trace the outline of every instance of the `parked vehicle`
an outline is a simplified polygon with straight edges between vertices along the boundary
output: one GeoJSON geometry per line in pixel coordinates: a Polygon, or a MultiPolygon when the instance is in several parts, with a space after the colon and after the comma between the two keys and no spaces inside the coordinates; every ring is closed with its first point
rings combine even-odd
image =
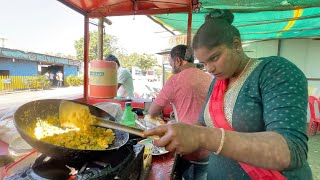
{"type": "Polygon", "coordinates": [[[152,82],[153,81],[157,81],[158,79],[158,77],[155,71],[153,70],[147,70],[146,76],[147,80],[152,82]]]}

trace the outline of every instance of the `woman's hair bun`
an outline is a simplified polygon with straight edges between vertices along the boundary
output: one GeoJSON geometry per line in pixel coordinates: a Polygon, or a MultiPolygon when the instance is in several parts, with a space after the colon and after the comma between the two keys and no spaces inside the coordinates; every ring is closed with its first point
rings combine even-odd
{"type": "Polygon", "coordinates": [[[232,14],[230,10],[223,10],[219,9],[215,9],[209,13],[205,18],[205,22],[219,20],[224,20],[229,24],[231,25],[234,19],[234,15],[232,14]]]}

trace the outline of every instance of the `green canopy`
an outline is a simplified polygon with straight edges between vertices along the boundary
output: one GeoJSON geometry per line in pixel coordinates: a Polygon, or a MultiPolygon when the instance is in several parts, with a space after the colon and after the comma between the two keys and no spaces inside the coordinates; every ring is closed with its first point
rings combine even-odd
{"type": "Polygon", "coordinates": [[[260,10],[258,11],[265,10],[278,10],[291,9],[300,8],[313,7],[320,6],[320,4],[319,0],[204,0],[200,1],[204,8],[213,8],[222,9],[243,10],[253,10],[255,11],[260,10]]]}
{"type": "MultiPolygon", "coordinates": [[[[299,38],[320,36],[320,0],[300,0],[290,1],[286,0],[282,1],[276,0],[261,1],[243,0],[207,0],[202,2],[202,7],[199,13],[192,13],[192,33],[195,33],[199,27],[203,24],[205,15],[213,8],[222,9],[229,9],[233,11],[235,18],[233,23],[240,31],[242,39],[246,41],[253,40],[273,39],[280,38],[299,38]]],[[[188,13],[176,13],[174,14],[168,14],[156,15],[154,16],[159,22],[171,27],[175,31],[185,34],[187,33],[188,13]]]]}

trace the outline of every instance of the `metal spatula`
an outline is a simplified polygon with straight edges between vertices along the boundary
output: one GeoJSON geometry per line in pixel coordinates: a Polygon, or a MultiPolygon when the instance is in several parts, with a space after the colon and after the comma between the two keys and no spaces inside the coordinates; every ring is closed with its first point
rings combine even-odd
{"type": "MultiPolygon", "coordinates": [[[[131,127],[126,126],[113,121],[108,120],[97,117],[90,114],[89,107],[90,105],[85,105],[71,101],[61,101],[59,108],[59,120],[62,127],[77,128],[82,127],[85,125],[90,125],[108,128],[114,129],[126,132],[142,137],[144,137],[143,130],[137,128],[131,127]],[[88,115],[90,116],[92,117],[88,117],[88,115]]],[[[156,136],[151,136],[153,137],[147,137],[152,139],[157,140],[160,138],[156,136]]]]}

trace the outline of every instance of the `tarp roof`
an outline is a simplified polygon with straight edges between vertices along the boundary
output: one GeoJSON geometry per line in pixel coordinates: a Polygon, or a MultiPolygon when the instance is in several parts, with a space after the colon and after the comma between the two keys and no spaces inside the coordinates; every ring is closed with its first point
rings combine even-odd
{"type": "MultiPolygon", "coordinates": [[[[198,28],[203,24],[205,15],[214,8],[225,9],[229,9],[234,12],[235,18],[233,25],[239,28],[243,40],[257,40],[281,38],[293,38],[312,37],[320,35],[320,0],[296,0],[294,1],[284,0],[214,0],[216,1],[209,0],[199,1],[203,3],[199,13],[193,13],[192,20],[192,32],[195,33],[198,28]]],[[[154,17],[160,22],[170,27],[174,30],[186,34],[187,32],[188,13],[175,13],[173,14],[169,14],[155,15],[154,17]]]]}
{"type": "MultiPolygon", "coordinates": [[[[204,15],[213,8],[226,9],[231,9],[235,11],[235,24],[240,30],[244,40],[276,38],[302,37],[307,36],[316,36],[320,35],[320,8],[309,8],[312,7],[320,7],[320,0],[202,0],[202,6],[201,13],[194,13],[192,17],[192,31],[195,32],[204,21],[204,15]]],[[[89,58],[88,54],[89,38],[89,18],[100,18],[108,16],[135,15],[147,15],[164,14],[155,16],[159,21],[164,23],[183,33],[186,33],[187,27],[188,13],[198,4],[198,0],[57,0],[60,2],[80,13],[85,16],[84,54],[84,100],[88,101],[88,70],[89,58]]]]}
{"type": "Polygon", "coordinates": [[[199,0],[57,0],[64,4],[84,15],[88,15],[89,18],[96,18],[110,16],[137,15],[149,15],[169,13],[188,12],[192,4],[197,4],[199,0]]]}
{"type": "MultiPolygon", "coordinates": [[[[258,40],[282,38],[293,38],[312,37],[320,35],[320,0],[201,0],[202,7],[199,13],[192,13],[192,32],[195,33],[199,27],[203,24],[205,15],[213,9],[229,9],[234,12],[235,18],[233,25],[239,28],[243,40],[258,40]]],[[[198,4],[199,0],[110,0],[57,0],[82,14],[91,18],[95,18],[111,16],[134,15],[153,15],[161,23],[171,27],[173,31],[177,31],[183,34],[187,34],[188,18],[188,11],[190,11],[190,7],[198,4]]]]}

